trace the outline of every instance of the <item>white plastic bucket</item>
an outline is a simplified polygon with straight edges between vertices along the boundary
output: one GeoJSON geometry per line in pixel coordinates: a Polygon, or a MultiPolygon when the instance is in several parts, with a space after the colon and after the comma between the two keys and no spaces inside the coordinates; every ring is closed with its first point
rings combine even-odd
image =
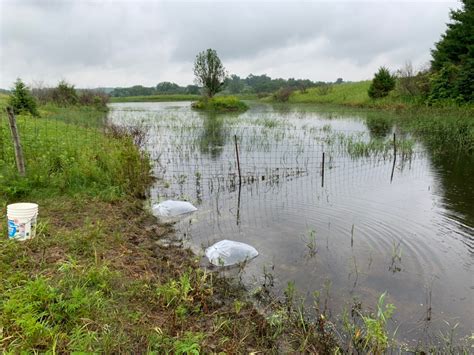
{"type": "Polygon", "coordinates": [[[38,211],[38,205],[33,203],[15,203],[7,206],[8,237],[11,239],[19,240],[23,241],[35,237],[36,231],[36,226],[38,211]]]}

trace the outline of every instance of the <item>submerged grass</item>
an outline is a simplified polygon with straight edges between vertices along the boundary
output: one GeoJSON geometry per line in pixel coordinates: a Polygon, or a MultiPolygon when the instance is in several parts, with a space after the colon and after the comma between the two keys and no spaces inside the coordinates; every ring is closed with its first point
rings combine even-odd
{"type": "Polygon", "coordinates": [[[289,104],[303,104],[336,105],[344,107],[358,108],[367,110],[367,124],[370,130],[382,130],[387,129],[387,123],[391,126],[396,125],[405,130],[414,134],[435,149],[450,147],[471,154],[474,150],[474,105],[457,106],[448,103],[429,106],[421,104],[412,99],[401,96],[396,91],[392,91],[387,97],[379,99],[372,99],[368,96],[367,91],[370,85],[370,81],[361,81],[363,82],[345,83],[331,86],[330,90],[322,90],[318,88],[308,89],[306,93],[296,92],[289,99],[289,104]]]}

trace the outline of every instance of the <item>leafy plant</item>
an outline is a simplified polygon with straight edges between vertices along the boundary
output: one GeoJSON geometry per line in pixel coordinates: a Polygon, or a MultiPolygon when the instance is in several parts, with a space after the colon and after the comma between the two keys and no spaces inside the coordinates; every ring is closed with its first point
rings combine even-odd
{"type": "Polygon", "coordinates": [[[395,307],[393,304],[385,304],[386,291],[379,298],[377,306],[377,313],[375,315],[362,315],[365,328],[363,332],[364,343],[364,348],[374,353],[383,353],[388,348],[389,342],[388,333],[386,329],[386,322],[392,317],[395,307]]]}
{"type": "Polygon", "coordinates": [[[199,355],[201,350],[201,343],[205,337],[205,335],[201,333],[186,332],[184,336],[175,340],[173,346],[174,353],[177,355],[184,355],[182,354],[191,355],[199,355]]]}
{"type": "Polygon", "coordinates": [[[312,257],[316,254],[318,250],[316,240],[316,232],[314,229],[310,229],[312,230],[309,230],[306,242],[306,247],[308,248],[309,252],[309,256],[312,257]]]}
{"type": "Polygon", "coordinates": [[[394,89],[396,84],[396,80],[395,76],[391,75],[389,70],[385,67],[380,67],[377,73],[376,73],[368,90],[368,96],[375,99],[377,98],[381,98],[386,96],[394,89]]]}

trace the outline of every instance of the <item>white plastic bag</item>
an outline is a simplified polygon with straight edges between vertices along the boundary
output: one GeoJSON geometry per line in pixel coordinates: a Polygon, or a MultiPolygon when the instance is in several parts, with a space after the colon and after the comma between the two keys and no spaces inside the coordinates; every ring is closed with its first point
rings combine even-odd
{"type": "Polygon", "coordinates": [[[239,242],[227,240],[222,240],[209,247],[205,251],[205,255],[213,265],[220,266],[228,266],[240,263],[246,261],[250,260],[258,256],[258,251],[253,247],[247,244],[239,242]]]}
{"type": "Polygon", "coordinates": [[[152,210],[154,215],[159,217],[170,218],[179,216],[191,213],[197,211],[197,208],[190,203],[183,201],[178,201],[168,200],[152,206],[152,210]]]}

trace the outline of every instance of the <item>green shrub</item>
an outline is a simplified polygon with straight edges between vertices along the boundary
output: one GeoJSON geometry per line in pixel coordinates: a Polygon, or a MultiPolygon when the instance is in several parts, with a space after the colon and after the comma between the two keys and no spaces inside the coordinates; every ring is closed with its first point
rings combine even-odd
{"type": "Polygon", "coordinates": [[[107,104],[109,101],[109,96],[101,91],[93,90],[81,90],[78,94],[78,104],[88,106],[93,106],[98,109],[102,109],[107,108],[107,104]]]}
{"type": "Polygon", "coordinates": [[[378,72],[376,73],[368,90],[369,97],[374,98],[380,98],[388,96],[389,92],[395,88],[396,82],[396,78],[390,74],[389,70],[385,67],[380,67],[378,72]]]}
{"type": "Polygon", "coordinates": [[[333,89],[332,85],[328,84],[323,84],[319,86],[318,86],[316,90],[316,92],[319,94],[317,95],[323,96],[329,94],[332,90],[333,89]]]}
{"type": "Polygon", "coordinates": [[[32,95],[30,91],[22,81],[19,77],[15,83],[8,101],[8,105],[12,107],[15,114],[25,113],[29,113],[35,116],[39,116],[37,108],[37,104],[35,99],[32,95]]]}
{"type": "Polygon", "coordinates": [[[221,112],[227,112],[244,111],[248,109],[248,106],[244,102],[240,101],[237,97],[233,96],[219,96],[211,98],[202,98],[196,102],[191,105],[194,109],[210,111],[221,112]]]}
{"type": "Polygon", "coordinates": [[[294,90],[293,89],[289,87],[284,87],[286,88],[281,88],[276,92],[273,95],[273,97],[276,101],[281,102],[287,102],[292,94],[294,90]]]}
{"type": "Polygon", "coordinates": [[[399,96],[403,98],[411,101],[420,104],[425,102],[430,92],[430,72],[427,70],[422,70],[416,73],[412,65],[408,62],[405,66],[397,71],[397,83],[396,90],[399,96]]]}
{"type": "Polygon", "coordinates": [[[79,99],[76,91],[73,85],[66,82],[63,80],[59,82],[57,87],[53,89],[52,96],[52,101],[60,106],[65,106],[74,105],[78,103],[79,99]]]}

